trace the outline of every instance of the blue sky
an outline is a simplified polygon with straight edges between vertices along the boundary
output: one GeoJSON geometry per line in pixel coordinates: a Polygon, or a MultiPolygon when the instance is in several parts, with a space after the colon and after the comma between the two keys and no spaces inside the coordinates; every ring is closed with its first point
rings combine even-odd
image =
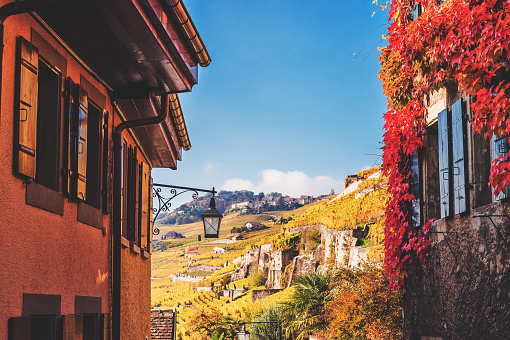
{"type": "Polygon", "coordinates": [[[154,182],[185,186],[234,190],[277,191],[293,196],[304,194],[317,195],[329,193],[332,188],[338,193],[342,188],[345,176],[382,161],[379,157],[383,131],[382,116],[386,109],[386,102],[380,83],[377,79],[380,66],[378,60],[379,53],[374,46],[380,41],[387,21],[387,12],[372,13],[378,9],[370,0],[341,1],[329,0],[304,1],[300,0],[251,1],[235,0],[186,0],[185,4],[212,58],[211,66],[199,70],[199,82],[191,93],[181,94],[180,98],[192,146],[191,150],[183,152],[183,161],[178,163],[178,170],[158,169],[153,170],[154,182]]]}

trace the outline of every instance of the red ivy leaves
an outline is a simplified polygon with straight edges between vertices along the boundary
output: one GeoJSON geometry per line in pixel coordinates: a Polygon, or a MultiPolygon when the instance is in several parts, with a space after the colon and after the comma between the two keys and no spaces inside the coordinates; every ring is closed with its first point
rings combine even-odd
{"type": "MultiPolygon", "coordinates": [[[[510,0],[448,0],[438,7],[435,0],[421,0],[424,12],[416,21],[410,23],[410,13],[414,0],[393,0],[389,12],[390,26],[388,30],[389,44],[382,52],[380,57],[382,66],[380,77],[388,102],[388,111],[385,115],[384,156],[384,169],[388,178],[391,198],[387,207],[386,218],[385,262],[389,276],[395,287],[400,285],[406,269],[414,260],[423,259],[429,244],[426,237],[431,222],[417,230],[410,226],[410,206],[413,196],[408,192],[410,171],[409,156],[422,146],[422,137],[426,112],[423,100],[434,90],[455,84],[474,99],[471,105],[474,131],[479,132],[486,128],[486,139],[496,135],[510,134],[510,83],[490,84],[498,68],[504,67],[510,72],[510,0]]],[[[510,153],[495,160],[491,168],[490,182],[497,195],[510,182],[510,153]]]]}

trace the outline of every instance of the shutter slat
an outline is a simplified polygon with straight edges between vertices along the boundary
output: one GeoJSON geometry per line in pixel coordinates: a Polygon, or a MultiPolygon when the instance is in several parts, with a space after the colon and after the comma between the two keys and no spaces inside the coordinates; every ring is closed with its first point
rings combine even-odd
{"type": "Polygon", "coordinates": [[[15,157],[16,162],[15,167],[17,172],[30,178],[35,179],[36,173],[37,124],[38,83],[38,49],[20,36],[18,39],[18,88],[17,88],[19,99],[15,106],[15,116],[19,122],[17,125],[17,154],[15,157]]]}
{"type": "Polygon", "coordinates": [[[446,109],[438,113],[438,139],[439,161],[439,173],[440,195],[440,204],[441,218],[449,216],[450,210],[449,181],[450,172],[449,169],[449,159],[448,136],[448,111],[446,109]]]}
{"type": "Polygon", "coordinates": [[[86,197],[87,168],[87,138],[88,116],[88,96],[87,91],[80,87],[79,92],[79,103],[77,129],[77,198],[81,200],[85,201],[86,197]]]}
{"type": "Polygon", "coordinates": [[[466,173],[465,169],[466,165],[465,158],[465,146],[466,140],[464,130],[465,132],[465,120],[463,110],[462,99],[460,99],[452,105],[452,138],[453,160],[453,167],[452,172],[454,193],[454,212],[457,214],[465,212],[467,208],[466,204],[467,200],[466,173]]]}

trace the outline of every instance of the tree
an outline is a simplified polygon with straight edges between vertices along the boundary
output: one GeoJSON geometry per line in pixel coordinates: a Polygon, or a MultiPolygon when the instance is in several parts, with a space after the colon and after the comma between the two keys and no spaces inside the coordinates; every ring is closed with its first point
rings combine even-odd
{"type": "Polygon", "coordinates": [[[265,196],[264,192],[260,192],[258,195],[258,201],[262,201],[262,200],[265,196]]]}
{"type": "Polygon", "coordinates": [[[324,308],[330,300],[329,290],[330,276],[326,274],[321,274],[313,273],[300,276],[296,279],[294,286],[295,290],[289,300],[285,301],[282,305],[282,316],[283,325],[287,332],[293,336],[297,336],[297,339],[303,339],[305,334],[321,332],[327,328],[327,321],[324,308]]]}
{"type": "Polygon", "coordinates": [[[264,309],[255,315],[251,322],[268,322],[259,324],[255,323],[250,325],[250,329],[251,335],[250,339],[257,340],[272,340],[277,339],[278,331],[278,326],[277,322],[282,311],[280,307],[273,305],[268,308],[264,309]]]}
{"type": "Polygon", "coordinates": [[[221,312],[217,309],[213,307],[208,307],[208,308],[196,313],[186,322],[186,327],[190,334],[191,333],[193,339],[209,339],[213,333],[217,328],[223,317],[221,312]]]}
{"type": "Polygon", "coordinates": [[[329,317],[330,329],[326,332],[331,339],[339,340],[358,339],[382,339],[395,340],[401,338],[401,309],[400,305],[401,299],[400,291],[391,289],[388,280],[381,269],[368,267],[363,270],[353,270],[346,268],[338,270],[331,279],[331,290],[333,299],[330,300],[326,306],[326,313],[329,317]]]}
{"type": "Polygon", "coordinates": [[[225,316],[218,325],[218,326],[212,335],[211,339],[213,340],[217,339],[218,340],[238,340],[238,334],[241,329],[239,321],[235,318],[230,316],[225,316]]]}

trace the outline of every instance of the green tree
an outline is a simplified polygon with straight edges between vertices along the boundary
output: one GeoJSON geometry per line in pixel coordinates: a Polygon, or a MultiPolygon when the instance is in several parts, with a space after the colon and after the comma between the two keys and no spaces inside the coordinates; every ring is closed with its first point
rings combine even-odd
{"type": "Polygon", "coordinates": [[[282,316],[283,326],[290,335],[296,336],[298,340],[303,339],[305,334],[311,334],[320,332],[326,329],[328,324],[325,315],[325,305],[331,300],[329,292],[330,276],[326,274],[321,274],[313,273],[299,276],[296,280],[294,284],[295,289],[289,300],[285,301],[282,305],[282,316]]]}
{"type": "Polygon", "coordinates": [[[277,339],[278,333],[278,326],[279,316],[282,311],[280,307],[274,305],[263,310],[254,316],[251,322],[266,322],[264,323],[255,323],[250,325],[250,329],[251,335],[250,339],[257,340],[273,340],[277,339]]]}

